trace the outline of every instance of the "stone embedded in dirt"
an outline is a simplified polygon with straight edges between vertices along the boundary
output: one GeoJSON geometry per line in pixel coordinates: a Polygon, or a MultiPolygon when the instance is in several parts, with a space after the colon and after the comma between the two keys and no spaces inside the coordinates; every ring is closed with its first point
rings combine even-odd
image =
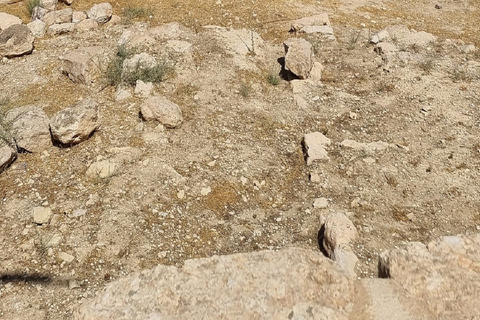
{"type": "Polygon", "coordinates": [[[134,273],[111,283],[107,287],[98,297],[83,303],[73,314],[74,320],[99,319],[135,320],[144,319],[198,319],[215,317],[221,319],[310,319],[314,314],[317,319],[347,319],[355,296],[355,289],[353,280],[337,269],[334,264],[317,252],[299,248],[287,248],[277,251],[266,251],[219,256],[185,261],[182,268],[161,265],[149,270],[134,273]]]}
{"type": "Polygon", "coordinates": [[[313,133],[309,133],[305,135],[302,142],[306,156],[306,162],[309,166],[314,160],[329,160],[328,154],[325,148],[331,144],[331,140],[318,131],[313,133]]]}
{"type": "Polygon", "coordinates": [[[52,35],[60,35],[72,32],[74,30],[75,26],[75,24],[73,23],[61,23],[63,24],[58,24],[50,25],[47,30],[47,34],[52,35]]]}
{"type": "Polygon", "coordinates": [[[316,172],[312,172],[309,174],[309,178],[312,183],[320,183],[321,181],[320,175],[316,172]]]}
{"type": "Polygon", "coordinates": [[[53,11],[56,10],[57,4],[58,4],[58,0],[39,0],[39,6],[49,11],[53,11]]]}
{"type": "Polygon", "coordinates": [[[51,11],[45,14],[45,15],[41,20],[48,26],[55,25],[53,24],[58,24],[71,23],[72,21],[73,10],[71,8],[67,8],[61,10],[51,11]]]}
{"type": "Polygon", "coordinates": [[[314,199],[313,207],[315,208],[324,209],[328,207],[328,199],[326,198],[318,198],[314,199]]]}
{"type": "Polygon", "coordinates": [[[148,82],[146,83],[141,80],[137,80],[135,88],[135,95],[143,97],[146,97],[150,96],[153,90],[153,84],[152,82],[148,82]]]}
{"type": "Polygon", "coordinates": [[[132,48],[144,48],[149,47],[155,43],[156,41],[150,33],[150,30],[143,26],[139,25],[134,26],[130,27],[123,32],[118,41],[118,45],[127,47],[132,48]]]}
{"type": "Polygon", "coordinates": [[[324,13],[316,15],[302,18],[291,22],[291,27],[290,32],[297,32],[301,30],[305,27],[316,26],[330,26],[330,21],[328,17],[328,14],[324,13]]]}
{"type": "Polygon", "coordinates": [[[368,154],[375,153],[373,152],[379,151],[383,151],[392,146],[392,144],[383,141],[379,141],[367,143],[362,143],[352,140],[348,139],[344,139],[340,144],[341,147],[351,148],[355,150],[361,150],[368,154]]]}
{"type": "Polygon", "coordinates": [[[386,28],[386,32],[387,31],[391,39],[395,39],[395,42],[400,46],[410,46],[414,45],[420,47],[424,47],[436,41],[438,39],[433,35],[423,31],[418,32],[412,29],[408,29],[405,25],[393,25],[395,26],[390,26],[386,28]]]}
{"type": "Polygon", "coordinates": [[[125,100],[131,97],[132,95],[129,90],[120,86],[118,86],[115,93],[115,101],[118,102],[125,100]]]}
{"type": "Polygon", "coordinates": [[[86,19],[87,19],[87,15],[85,11],[74,11],[72,14],[72,22],[74,23],[78,23],[86,19]]]}
{"type": "Polygon", "coordinates": [[[42,109],[36,106],[23,106],[10,110],[6,115],[5,120],[9,123],[11,135],[14,137],[18,149],[36,153],[41,152],[50,147],[52,143],[49,128],[49,119],[42,109]]]}
{"type": "Polygon", "coordinates": [[[334,32],[333,33],[333,28],[330,26],[304,26],[299,32],[299,33],[312,34],[319,34],[327,36],[333,36],[334,32]]]}
{"type": "Polygon", "coordinates": [[[43,37],[45,34],[46,25],[43,21],[39,20],[35,20],[27,24],[27,26],[30,30],[33,35],[38,38],[43,37]]]}
{"type": "Polygon", "coordinates": [[[87,13],[88,18],[96,20],[99,24],[103,24],[107,22],[111,19],[113,13],[113,9],[110,3],[102,3],[92,6],[92,7],[87,13]]]}
{"type": "Polygon", "coordinates": [[[322,75],[322,73],[324,69],[323,65],[319,62],[314,62],[310,73],[310,77],[309,80],[314,81],[321,81],[322,75]]]}
{"type": "Polygon", "coordinates": [[[3,30],[4,30],[13,25],[18,25],[22,24],[22,20],[16,16],[2,12],[0,12],[0,31],[3,30]]]}
{"type": "Polygon", "coordinates": [[[99,25],[97,21],[92,19],[85,19],[78,23],[76,23],[74,29],[76,30],[83,31],[87,31],[92,30],[98,27],[99,25]]]}
{"type": "Polygon", "coordinates": [[[112,15],[111,19],[106,23],[106,26],[115,25],[120,24],[122,22],[122,18],[120,16],[116,15],[112,15]]]}
{"type": "Polygon", "coordinates": [[[97,102],[90,98],[87,98],[65,109],[60,111],[51,118],[50,127],[53,139],[63,145],[73,145],[86,140],[100,127],[99,121],[98,106],[97,102]]]}
{"type": "Polygon", "coordinates": [[[100,74],[102,66],[104,63],[104,48],[98,46],[94,47],[82,47],[69,52],[60,58],[63,63],[63,72],[74,82],[88,85],[92,83],[95,78],[100,74]]]}
{"type": "Polygon", "coordinates": [[[395,44],[387,42],[381,42],[377,44],[374,50],[376,53],[381,54],[389,55],[395,53],[399,51],[399,50],[395,44]]]}
{"type": "Polygon", "coordinates": [[[313,64],[313,51],[312,46],[309,42],[304,39],[300,38],[291,38],[284,41],[285,55],[285,68],[289,70],[294,74],[301,79],[305,79],[309,77],[313,64]]]}
{"type": "Polygon", "coordinates": [[[86,215],[87,211],[86,209],[77,209],[73,210],[70,214],[66,215],[70,218],[78,218],[86,215]]]}
{"type": "Polygon", "coordinates": [[[49,223],[51,219],[53,214],[51,208],[49,207],[34,207],[32,211],[33,219],[34,223],[41,225],[41,224],[45,224],[49,223]]]}
{"type": "Polygon", "coordinates": [[[143,52],[143,53],[138,54],[129,59],[125,59],[123,63],[122,74],[121,76],[123,81],[129,82],[129,78],[134,74],[142,70],[154,68],[157,64],[156,59],[147,53],[143,52]]]}
{"type": "Polygon", "coordinates": [[[32,52],[33,48],[34,37],[29,28],[25,25],[13,25],[0,32],[0,57],[5,57],[10,58],[27,54],[32,52]]]}
{"type": "Polygon", "coordinates": [[[39,6],[33,7],[31,17],[32,21],[41,20],[49,11],[46,9],[39,6]]]}
{"type": "Polygon", "coordinates": [[[149,30],[150,34],[156,38],[157,40],[168,39],[175,39],[179,38],[182,34],[183,33],[187,31],[186,27],[177,22],[173,22],[165,24],[155,27],[154,27],[149,30]]]}
{"type": "Polygon", "coordinates": [[[330,258],[337,247],[342,247],[349,246],[351,242],[355,240],[357,236],[357,229],[344,213],[335,212],[328,215],[325,219],[323,224],[324,228],[324,236],[322,245],[330,258]]]}
{"type": "Polygon", "coordinates": [[[379,268],[383,276],[390,277],[405,289],[408,295],[414,299],[428,302],[428,311],[442,319],[475,319],[480,313],[480,306],[478,299],[480,292],[480,233],[470,235],[446,236],[433,241],[427,245],[417,242],[410,242],[403,245],[399,248],[380,253],[379,268]]]}
{"type": "Polygon", "coordinates": [[[72,262],[74,260],[74,256],[65,252],[59,252],[58,257],[60,259],[66,262],[72,262]]]}
{"type": "Polygon", "coordinates": [[[9,133],[4,131],[5,130],[0,126],[0,173],[4,171],[8,166],[14,162],[17,157],[17,151],[15,147],[14,140],[9,137],[9,133]]]}
{"type": "Polygon", "coordinates": [[[89,167],[86,172],[86,175],[91,178],[105,178],[110,177],[114,175],[118,166],[114,161],[108,160],[102,160],[104,161],[99,161],[92,163],[89,167]]]}
{"type": "Polygon", "coordinates": [[[379,31],[377,34],[373,35],[371,39],[370,40],[371,43],[376,44],[383,41],[388,40],[390,37],[388,31],[384,29],[384,30],[379,31]]]}
{"type": "Polygon", "coordinates": [[[152,96],[144,101],[144,102],[141,106],[141,114],[144,120],[148,121],[155,120],[161,123],[168,128],[175,128],[181,125],[183,121],[182,113],[180,107],[176,104],[172,102],[161,96],[152,96]]]}

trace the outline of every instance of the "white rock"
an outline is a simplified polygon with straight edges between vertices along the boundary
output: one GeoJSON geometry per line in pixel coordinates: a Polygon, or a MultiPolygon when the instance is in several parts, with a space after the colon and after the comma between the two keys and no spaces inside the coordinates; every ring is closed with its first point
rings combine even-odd
{"type": "Polygon", "coordinates": [[[72,23],[78,23],[86,19],[87,19],[87,13],[84,11],[74,11],[72,14],[72,23]]]}
{"type": "Polygon", "coordinates": [[[71,23],[72,21],[73,10],[70,8],[65,8],[67,9],[58,10],[49,12],[45,14],[41,20],[48,26],[50,26],[54,24],[58,24],[71,23]]]}
{"type": "Polygon", "coordinates": [[[25,25],[15,24],[5,29],[0,32],[0,57],[10,58],[27,54],[32,52],[33,48],[34,37],[29,28],[25,25]]]}
{"type": "Polygon", "coordinates": [[[51,209],[48,207],[34,207],[32,212],[34,223],[39,224],[48,224],[51,219],[53,214],[51,209]]]}
{"type": "Polygon", "coordinates": [[[149,47],[156,42],[155,38],[150,34],[150,30],[140,25],[135,25],[125,30],[120,37],[118,41],[118,46],[124,46],[132,48],[142,48],[149,47]]]}
{"type": "Polygon", "coordinates": [[[43,21],[39,20],[35,20],[27,24],[27,26],[35,37],[40,38],[44,36],[45,34],[46,25],[43,21]]]}
{"type": "Polygon", "coordinates": [[[370,41],[371,43],[376,44],[378,43],[386,40],[389,39],[389,34],[387,30],[382,30],[373,36],[372,37],[370,41]]]}
{"type": "Polygon", "coordinates": [[[153,83],[149,82],[146,83],[141,80],[137,80],[136,82],[135,91],[135,95],[143,97],[147,97],[150,96],[153,90],[153,83]]]}
{"type": "Polygon", "coordinates": [[[144,101],[144,102],[141,106],[141,115],[146,121],[155,120],[161,123],[168,128],[174,128],[179,126],[183,121],[182,113],[180,107],[174,103],[168,100],[161,96],[153,96],[144,101]]]}
{"type": "Polygon", "coordinates": [[[209,194],[210,192],[211,194],[211,188],[209,187],[204,187],[206,188],[202,188],[200,192],[201,194],[201,195],[205,196],[209,194]]]}
{"type": "Polygon", "coordinates": [[[74,82],[89,85],[102,73],[102,66],[106,63],[104,53],[104,48],[97,46],[93,47],[82,47],[70,51],[62,57],[60,58],[63,64],[63,73],[67,74],[70,79],[74,82]]]}
{"type": "Polygon", "coordinates": [[[74,260],[74,256],[64,252],[59,252],[58,257],[60,259],[66,262],[70,262],[69,263],[73,261],[74,260]]]}
{"type": "Polygon", "coordinates": [[[316,34],[316,33],[324,35],[333,36],[334,32],[333,33],[333,28],[330,26],[305,26],[299,30],[299,33],[312,34],[316,34]]]}
{"type": "Polygon", "coordinates": [[[308,166],[315,160],[329,160],[328,154],[325,148],[331,144],[331,140],[326,137],[320,132],[310,133],[305,135],[303,140],[303,144],[306,155],[306,160],[308,166]]]}
{"type": "Polygon", "coordinates": [[[68,214],[68,217],[71,218],[76,218],[81,217],[86,215],[87,211],[86,209],[75,209],[72,213],[68,214]]]}
{"type": "Polygon", "coordinates": [[[49,119],[41,108],[34,106],[24,106],[22,107],[14,108],[7,113],[5,119],[10,125],[10,134],[14,137],[17,147],[21,150],[37,153],[41,152],[48,148],[52,145],[49,127],[49,119]]]}
{"type": "Polygon", "coordinates": [[[318,173],[316,172],[311,172],[309,177],[311,182],[314,183],[320,183],[321,181],[321,179],[318,173]]]}
{"type": "Polygon", "coordinates": [[[118,86],[115,93],[115,101],[119,102],[127,99],[131,97],[132,95],[129,90],[120,86],[118,86]]]}
{"type": "Polygon", "coordinates": [[[316,81],[318,82],[321,81],[322,75],[322,73],[324,69],[323,65],[319,62],[315,62],[314,61],[313,66],[310,72],[310,76],[309,80],[316,81]]]}
{"type": "Polygon", "coordinates": [[[98,105],[93,99],[87,98],[65,109],[60,111],[51,118],[50,127],[53,139],[64,145],[71,145],[79,143],[89,138],[95,130],[99,128],[99,122],[98,105]]]}
{"type": "Polygon", "coordinates": [[[81,287],[77,280],[73,279],[70,279],[69,282],[69,289],[71,290],[76,288],[80,288],[81,287]]]}
{"type": "Polygon", "coordinates": [[[326,198],[317,198],[314,200],[313,207],[315,208],[324,209],[328,207],[328,199],[326,198]]]}
{"type": "Polygon", "coordinates": [[[39,4],[40,6],[41,7],[49,11],[53,11],[56,10],[57,4],[58,4],[58,0],[40,0],[39,4]]]}
{"type": "Polygon", "coordinates": [[[46,9],[39,6],[33,7],[31,17],[32,21],[39,20],[43,19],[43,18],[49,11],[46,9]]]}
{"type": "Polygon", "coordinates": [[[75,28],[73,29],[80,31],[86,31],[93,30],[97,28],[98,28],[99,24],[96,20],[90,19],[85,19],[75,24],[75,28]]]}
{"type": "Polygon", "coordinates": [[[186,32],[186,28],[182,25],[177,22],[173,22],[165,24],[150,29],[150,34],[159,40],[166,39],[174,39],[179,38],[182,34],[182,33],[186,32]]]}
{"type": "Polygon", "coordinates": [[[324,235],[322,244],[329,257],[333,257],[333,252],[338,248],[344,248],[350,246],[350,243],[356,239],[357,235],[357,229],[344,213],[334,212],[327,216],[324,223],[324,235]]]}
{"type": "Polygon", "coordinates": [[[293,32],[297,32],[301,30],[302,28],[310,26],[330,26],[330,22],[328,16],[328,14],[324,13],[321,14],[308,17],[306,17],[292,21],[290,31],[293,32]]]}
{"type": "Polygon", "coordinates": [[[47,34],[50,35],[60,35],[72,32],[74,30],[75,26],[75,24],[73,23],[61,23],[63,24],[58,24],[50,25],[47,30],[47,34]]]}
{"type": "Polygon", "coordinates": [[[4,30],[13,25],[18,25],[22,24],[22,20],[16,16],[2,12],[0,12],[0,31],[3,30],[4,30]]]}
{"type": "Polygon", "coordinates": [[[113,13],[113,9],[111,5],[108,3],[101,3],[93,6],[92,7],[87,13],[88,18],[96,20],[99,24],[103,24],[107,22],[111,19],[113,13]]]}
{"type": "Polygon", "coordinates": [[[47,247],[53,247],[59,245],[62,239],[62,238],[61,234],[54,234],[46,244],[47,247]]]}
{"type": "Polygon", "coordinates": [[[108,160],[102,160],[104,161],[100,161],[92,163],[87,170],[86,175],[90,177],[91,178],[105,178],[110,177],[114,175],[118,166],[114,161],[108,160]]]}
{"type": "Polygon", "coordinates": [[[301,79],[305,79],[309,77],[311,70],[313,66],[313,50],[312,46],[309,42],[304,39],[300,38],[291,38],[284,41],[285,57],[285,68],[289,70],[294,74],[301,79]]]}

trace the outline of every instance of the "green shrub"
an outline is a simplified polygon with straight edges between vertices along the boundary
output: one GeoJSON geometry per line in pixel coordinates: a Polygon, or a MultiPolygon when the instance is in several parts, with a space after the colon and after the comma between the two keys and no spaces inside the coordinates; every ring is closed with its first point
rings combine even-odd
{"type": "Polygon", "coordinates": [[[28,0],[26,4],[27,8],[28,11],[31,16],[32,13],[34,8],[38,6],[40,6],[40,0],[28,0]]]}

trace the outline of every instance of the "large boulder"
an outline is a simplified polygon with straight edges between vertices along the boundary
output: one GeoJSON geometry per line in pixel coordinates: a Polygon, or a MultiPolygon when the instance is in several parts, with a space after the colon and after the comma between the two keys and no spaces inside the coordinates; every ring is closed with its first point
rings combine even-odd
{"type": "Polygon", "coordinates": [[[348,319],[355,292],[353,280],[347,277],[320,253],[300,248],[288,248],[280,251],[267,251],[220,256],[202,259],[188,260],[181,269],[171,266],[160,265],[150,270],[135,273],[111,283],[107,287],[98,297],[84,303],[74,312],[73,319],[79,320],[110,319],[122,320],[157,319],[330,319],[348,319]]]}
{"type": "Polygon", "coordinates": [[[111,5],[108,3],[101,3],[93,6],[92,7],[87,13],[88,18],[96,20],[99,24],[103,24],[107,22],[111,19],[113,13],[113,9],[111,5]]]}
{"type": "Polygon", "coordinates": [[[448,236],[431,242],[427,245],[417,242],[407,243],[399,248],[383,252],[380,257],[379,268],[383,276],[389,277],[402,286],[408,295],[415,300],[425,301],[430,313],[437,315],[437,319],[477,319],[480,314],[480,305],[477,300],[480,295],[480,234],[470,235],[448,236]]]}
{"type": "Polygon", "coordinates": [[[98,105],[95,101],[89,98],[87,98],[59,112],[52,117],[50,124],[50,128],[53,139],[61,145],[73,145],[86,140],[100,127],[98,105]]]}
{"type": "Polygon", "coordinates": [[[63,72],[74,82],[89,85],[98,75],[101,71],[101,68],[105,61],[104,52],[104,48],[96,46],[98,47],[82,47],[71,51],[60,58],[63,63],[63,72]]]}
{"type": "Polygon", "coordinates": [[[67,9],[58,10],[49,12],[44,15],[41,19],[47,26],[52,26],[50,25],[56,24],[71,23],[72,21],[73,10],[70,8],[65,8],[67,9]]]}
{"type": "Polygon", "coordinates": [[[0,57],[5,57],[9,58],[24,55],[32,52],[33,48],[34,37],[29,28],[25,25],[20,25],[16,24],[18,25],[13,25],[0,32],[0,57]]]}
{"type": "Polygon", "coordinates": [[[301,79],[305,79],[309,77],[311,70],[313,66],[313,50],[312,46],[309,42],[304,39],[300,38],[291,38],[284,41],[285,57],[285,68],[292,72],[296,76],[301,79]]]}
{"type": "Polygon", "coordinates": [[[183,121],[182,113],[180,107],[176,104],[172,102],[161,96],[152,96],[144,101],[144,102],[141,106],[141,115],[146,121],[155,120],[161,123],[168,128],[174,128],[179,126],[183,121]]]}
{"type": "Polygon", "coordinates": [[[4,30],[13,25],[18,25],[22,24],[22,20],[16,16],[2,12],[0,12],[0,30],[4,30]]]}
{"type": "Polygon", "coordinates": [[[51,146],[51,138],[49,128],[49,120],[48,118],[42,109],[36,106],[24,106],[13,109],[7,113],[5,119],[8,124],[9,122],[10,132],[14,139],[18,149],[30,152],[41,152],[51,146]]]}

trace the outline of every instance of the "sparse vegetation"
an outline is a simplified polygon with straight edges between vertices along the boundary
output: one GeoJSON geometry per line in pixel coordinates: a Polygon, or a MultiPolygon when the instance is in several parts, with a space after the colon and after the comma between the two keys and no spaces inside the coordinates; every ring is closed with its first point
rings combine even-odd
{"type": "Polygon", "coordinates": [[[137,80],[142,80],[140,81],[147,82],[158,83],[163,81],[167,76],[173,72],[173,66],[165,62],[152,67],[144,67],[138,64],[133,72],[127,73],[122,80],[124,83],[131,85],[135,85],[137,80]]]}
{"type": "Polygon", "coordinates": [[[240,84],[239,92],[242,97],[246,99],[247,98],[251,96],[253,90],[251,84],[247,82],[242,81],[241,86],[240,84]]]}
{"type": "Polygon", "coordinates": [[[40,6],[40,0],[28,0],[26,4],[27,10],[30,15],[32,14],[34,8],[38,6],[40,6]]]}
{"type": "Polygon", "coordinates": [[[139,20],[146,19],[151,16],[152,16],[152,10],[149,9],[144,7],[130,6],[123,10],[124,22],[124,23],[128,24],[135,20],[139,20]]]}
{"type": "Polygon", "coordinates": [[[131,57],[135,54],[135,50],[122,45],[118,47],[117,52],[114,58],[110,62],[107,67],[106,74],[106,81],[108,85],[115,86],[121,83],[122,79],[122,75],[123,65],[124,60],[131,57]]]}
{"type": "Polygon", "coordinates": [[[350,36],[347,48],[348,50],[352,50],[356,48],[358,42],[360,37],[360,31],[354,31],[350,36]]]}
{"type": "Polygon", "coordinates": [[[268,82],[273,85],[275,86],[279,84],[280,84],[280,80],[281,80],[279,75],[276,71],[272,69],[273,70],[269,70],[268,73],[266,77],[268,82]]]}
{"type": "Polygon", "coordinates": [[[419,66],[425,73],[429,73],[433,70],[434,66],[434,60],[430,58],[427,58],[420,62],[419,66]]]}
{"type": "Polygon", "coordinates": [[[452,71],[451,72],[451,77],[454,82],[465,81],[469,80],[470,79],[466,65],[461,65],[460,63],[456,63],[454,66],[452,71]]]}

